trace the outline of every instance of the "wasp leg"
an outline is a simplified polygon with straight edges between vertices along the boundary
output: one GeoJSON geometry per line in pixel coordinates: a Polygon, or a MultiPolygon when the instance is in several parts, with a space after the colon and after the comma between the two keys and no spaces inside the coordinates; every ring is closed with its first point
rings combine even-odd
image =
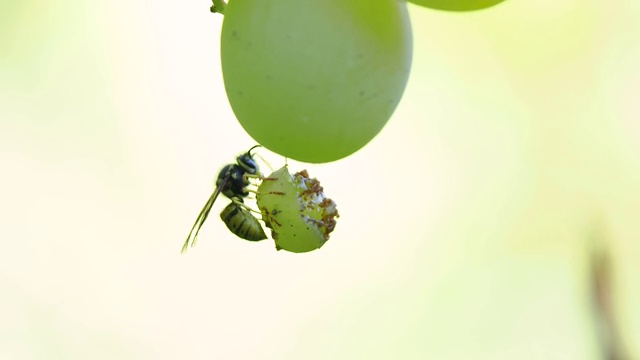
{"type": "Polygon", "coordinates": [[[242,207],[249,211],[259,214],[261,214],[262,213],[258,211],[253,209],[247,205],[239,199],[234,197],[234,198],[231,199],[233,203],[237,204],[237,205],[242,207]]]}
{"type": "Polygon", "coordinates": [[[242,178],[244,182],[249,182],[250,179],[257,179],[263,181],[273,181],[278,179],[276,178],[264,177],[263,175],[259,174],[251,174],[245,173],[242,178]]]}
{"type": "Polygon", "coordinates": [[[248,192],[256,195],[260,194],[267,195],[278,195],[282,196],[286,194],[283,192],[278,191],[274,191],[263,193],[259,193],[258,191],[250,189],[245,188],[244,190],[248,192]]]}

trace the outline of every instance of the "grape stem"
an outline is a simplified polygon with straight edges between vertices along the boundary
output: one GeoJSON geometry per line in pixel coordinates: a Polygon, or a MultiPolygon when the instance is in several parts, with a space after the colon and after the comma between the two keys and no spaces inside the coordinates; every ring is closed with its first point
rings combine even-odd
{"type": "Polygon", "coordinates": [[[227,3],[223,0],[212,0],[213,4],[210,8],[210,11],[213,13],[219,13],[223,15],[224,15],[224,11],[226,4],[227,3]]]}

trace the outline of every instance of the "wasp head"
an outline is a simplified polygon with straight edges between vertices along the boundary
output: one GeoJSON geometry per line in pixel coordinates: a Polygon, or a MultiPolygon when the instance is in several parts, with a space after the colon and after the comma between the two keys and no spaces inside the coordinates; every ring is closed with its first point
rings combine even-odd
{"type": "Polygon", "coordinates": [[[261,145],[256,145],[249,149],[246,153],[241,155],[237,157],[237,163],[246,173],[251,174],[258,174],[258,166],[251,153],[252,150],[258,147],[261,147],[261,145]]]}

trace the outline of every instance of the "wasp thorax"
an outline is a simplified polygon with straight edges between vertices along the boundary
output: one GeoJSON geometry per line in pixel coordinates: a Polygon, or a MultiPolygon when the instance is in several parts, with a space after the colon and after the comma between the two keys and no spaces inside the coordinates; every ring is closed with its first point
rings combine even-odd
{"type": "Polygon", "coordinates": [[[335,202],[325,196],[323,189],[318,180],[310,178],[306,170],[291,174],[285,166],[263,179],[258,189],[256,200],[266,226],[271,229],[276,248],[298,253],[311,251],[320,248],[329,238],[330,233],[334,230],[338,213],[335,202]]]}

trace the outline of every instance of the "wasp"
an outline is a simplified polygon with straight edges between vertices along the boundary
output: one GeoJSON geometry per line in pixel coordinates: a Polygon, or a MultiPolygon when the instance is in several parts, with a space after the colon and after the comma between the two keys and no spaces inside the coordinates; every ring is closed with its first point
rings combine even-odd
{"type": "Polygon", "coordinates": [[[262,178],[257,164],[251,152],[261,145],[256,145],[237,157],[236,163],[225,165],[219,173],[216,182],[216,188],[201,210],[182,248],[183,253],[190,246],[194,246],[200,229],[206,220],[214,203],[221,193],[232,201],[219,215],[230,231],[239,237],[251,241],[258,241],[268,239],[261,225],[256,217],[251,213],[251,209],[245,205],[243,199],[247,197],[250,192],[247,188],[250,184],[249,178],[262,178]]]}

